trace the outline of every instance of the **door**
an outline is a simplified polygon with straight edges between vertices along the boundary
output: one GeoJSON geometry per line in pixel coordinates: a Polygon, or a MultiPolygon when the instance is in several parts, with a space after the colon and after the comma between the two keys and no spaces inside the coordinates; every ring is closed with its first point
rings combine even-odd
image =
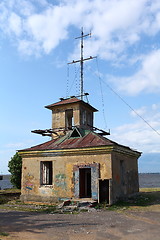
{"type": "Polygon", "coordinates": [[[73,173],[74,191],[74,197],[77,198],[91,198],[95,200],[98,200],[98,187],[99,181],[98,183],[99,175],[99,163],[93,163],[89,164],[86,164],[74,165],[73,169],[73,173]]]}
{"type": "Polygon", "coordinates": [[[99,202],[105,202],[109,204],[109,180],[107,179],[103,179],[105,180],[99,180],[99,202]]]}

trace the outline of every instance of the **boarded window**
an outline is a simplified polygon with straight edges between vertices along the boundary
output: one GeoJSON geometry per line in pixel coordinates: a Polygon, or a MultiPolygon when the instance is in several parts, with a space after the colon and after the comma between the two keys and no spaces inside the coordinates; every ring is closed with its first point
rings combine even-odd
{"type": "Polygon", "coordinates": [[[42,161],[41,164],[41,185],[52,185],[53,183],[52,178],[53,180],[52,174],[53,170],[52,169],[52,161],[42,161]]]}

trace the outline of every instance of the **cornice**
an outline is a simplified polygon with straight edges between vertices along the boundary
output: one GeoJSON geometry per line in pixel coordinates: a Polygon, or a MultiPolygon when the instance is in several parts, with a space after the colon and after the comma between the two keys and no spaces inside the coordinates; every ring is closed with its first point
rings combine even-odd
{"type": "Polygon", "coordinates": [[[36,157],[43,156],[41,157],[54,156],[66,156],[71,155],[69,156],[78,155],[93,155],[102,154],[106,154],[114,152],[131,156],[140,157],[141,153],[137,151],[130,149],[129,148],[116,145],[112,146],[107,146],[91,147],[72,149],[65,149],[47,150],[29,151],[18,151],[19,154],[23,157],[36,157]]]}

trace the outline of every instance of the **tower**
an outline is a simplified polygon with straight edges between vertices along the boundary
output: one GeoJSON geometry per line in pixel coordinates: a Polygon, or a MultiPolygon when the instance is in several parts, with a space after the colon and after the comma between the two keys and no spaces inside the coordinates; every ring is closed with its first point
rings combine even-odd
{"type": "Polygon", "coordinates": [[[52,137],[53,137],[58,134],[58,135],[62,135],[68,131],[73,129],[73,127],[75,127],[80,128],[85,130],[88,129],[93,130],[94,112],[95,112],[99,111],[93,107],[89,104],[75,97],[72,97],[67,99],[62,99],[59,102],[46,106],[46,108],[52,111],[52,128],[54,132],[52,133],[52,137]]]}

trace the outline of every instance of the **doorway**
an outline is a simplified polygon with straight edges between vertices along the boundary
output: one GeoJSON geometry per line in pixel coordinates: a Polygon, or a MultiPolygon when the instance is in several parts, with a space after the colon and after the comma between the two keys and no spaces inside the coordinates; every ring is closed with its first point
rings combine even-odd
{"type": "Polygon", "coordinates": [[[109,204],[109,180],[107,179],[101,180],[100,178],[99,183],[99,202],[107,202],[105,203],[109,204]]]}
{"type": "Polygon", "coordinates": [[[91,198],[91,168],[79,168],[79,191],[80,189],[79,196],[81,198],[91,198]]]}

